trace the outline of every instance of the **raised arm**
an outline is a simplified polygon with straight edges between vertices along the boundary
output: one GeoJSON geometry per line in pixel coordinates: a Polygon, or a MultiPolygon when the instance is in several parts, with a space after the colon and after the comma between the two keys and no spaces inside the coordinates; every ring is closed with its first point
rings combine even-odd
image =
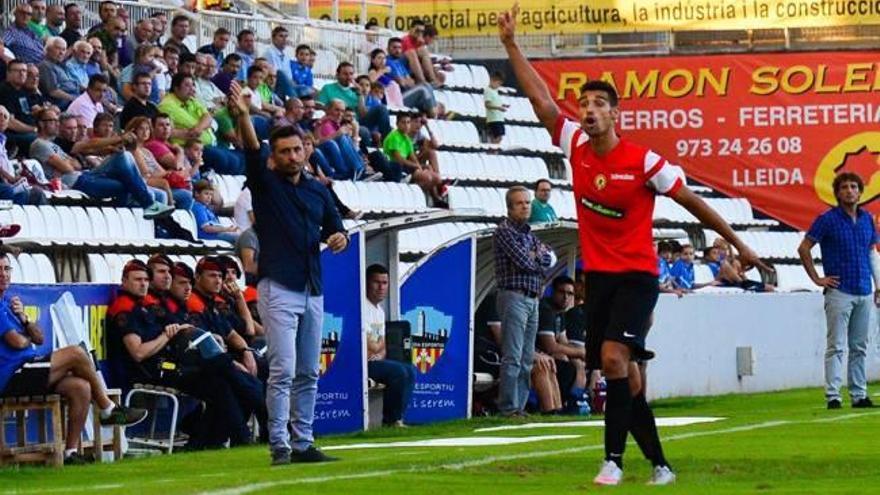
{"type": "Polygon", "coordinates": [[[260,149],[260,143],[250,118],[248,106],[241,97],[241,87],[237,82],[233,82],[230,87],[230,92],[228,96],[228,104],[231,114],[237,119],[238,127],[241,133],[244,148],[247,150],[256,151],[260,149]]]}
{"type": "Polygon", "coordinates": [[[500,39],[508,55],[509,62],[524,94],[528,97],[538,118],[548,131],[553,135],[560,111],[553,99],[549,89],[528,61],[518,46],[515,40],[516,17],[519,13],[519,6],[517,2],[510,11],[499,13],[498,22],[500,39]]]}

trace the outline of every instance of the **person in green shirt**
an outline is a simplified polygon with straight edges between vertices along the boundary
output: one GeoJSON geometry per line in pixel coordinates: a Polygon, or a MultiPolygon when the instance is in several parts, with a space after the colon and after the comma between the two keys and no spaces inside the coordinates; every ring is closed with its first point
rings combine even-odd
{"type": "Polygon", "coordinates": [[[433,171],[429,165],[420,163],[415,152],[413,141],[408,134],[413,116],[409,114],[399,114],[397,117],[396,128],[387,135],[383,143],[383,151],[390,161],[387,172],[383,170],[383,177],[388,181],[397,182],[401,180],[403,171],[410,174],[412,182],[420,186],[422,190],[434,200],[435,205],[446,206],[440,191],[444,183],[439,174],[433,171]]]}
{"type": "MultiPolygon", "coordinates": [[[[387,136],[391,131],[389,112],[385,105],[376,105],[368,108],[365,101],[368,93],[353,87],[355,71],[353,65],[348,62],[343,62],[338,65],[336,73],[336,82],[324,85],[315,100],[326,108],[335,98],[344,102],[347,109],[354,110],[358,116],[358,123],[366,129],[376,130],[383,136],[387,136]]],[[[372,137],[369,132],[361,135],[368,147],[372,145],[372,137]]]]}
{"type": "Polygon", "coordinates": [[[169,115],[174,127],[171,139],[172,143],[183,145],[188,139],[199,139],[204,145],[204,156],[206,167],[212,168],[220,174],[243,175],[245,170],[244,156],[242,152],[232,150],[224,146],[217,146],[217,140],[213,130],[214,118],[201,102],[195,98],[195,82],[191,75],[178,73],[172,79],[170,91],[164,97],[158,106],[160,111],[169,115]]]}
{"type": "Polygon", "coordinates": [[[529,219],[529,223],[551,223],[558,222],[558,218],[555,211],[549,202],[552,186],[549,180],[545,179],[539,179],[535,185],[535,199],[531,204],[531,214],[529,219]]]}
{"type": "Polygon", "coordinates": [[[29,20],[27,24],[29,29],[37,35],[44,42],[51,34],[47,26],[43,24],[47,9],[46,4],[44,0],[31,0],[29,3],[32,9],[31,20],[29,20]]]}

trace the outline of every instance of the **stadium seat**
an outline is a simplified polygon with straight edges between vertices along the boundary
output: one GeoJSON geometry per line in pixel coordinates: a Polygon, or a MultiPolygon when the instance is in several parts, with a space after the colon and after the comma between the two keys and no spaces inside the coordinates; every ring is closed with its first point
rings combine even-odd
{"type": "Polygon", "coordinates": [[[56,283],[56,274],[53,264],[47,255],[41,253],[31,254],[32,261],[33,260],[37,270],[37,282],[43,284],[52,284],[56,283]]]}
{"type": "Polygon", "coordinates": [[[20,269],[19,283],[35,284],[40,282],[39,268],[36,262],[30,254],[24,253],[20,253],[17,257],[20,269]]]}
{"type": "Polygon", "coordinates": [[[106,284],[113,283],[109,267],[103,255],[95,253],[91,253],[87,254],[88,272],[89,281],[93,283],[101,283],[106,284]]]}

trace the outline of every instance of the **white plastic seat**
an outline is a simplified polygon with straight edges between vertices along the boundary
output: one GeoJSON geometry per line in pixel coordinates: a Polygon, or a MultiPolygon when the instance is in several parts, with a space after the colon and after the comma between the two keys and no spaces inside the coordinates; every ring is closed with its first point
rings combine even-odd
{"type": "Polygon", "coordinates": [[[107,234],[108,240],[113,242],[117,246],[131,245],[133,243],[126,241],[121,220],[117,209],[112,207],[102,207],[101,210],[107,225],[107,234]]]}
{"type": "Polygon", "coordinates": [[[55,269],[51,261],[46,254],[39,253],[31,255],[37,269],[38,278],[37,279],[38,283],[45,284],[52,284],[56,283],[56,278],[55,269]]]}
{"type": "Polygon", "coordinates": [[[109,284],[116,282],[112,279],[109,267],[103,255],[93,253],[87,254],[89,281],[93,283],[109,284]]]}
{"type": "Polygon", "coordinates": [[[16,256],[8,256],[9,264],[12,269],[12,276],[14,281],[19,282],[22,280],[21,267],[18,261],[16,256]]]}
{"type": "Polygon", "coordinates": [[[25,253],[21,253],[17,256],[20,269],[19,283],[25,283],[30,284],[39,283],[40,278],[39,273],[39,268],[30,254],[25,253]]]}

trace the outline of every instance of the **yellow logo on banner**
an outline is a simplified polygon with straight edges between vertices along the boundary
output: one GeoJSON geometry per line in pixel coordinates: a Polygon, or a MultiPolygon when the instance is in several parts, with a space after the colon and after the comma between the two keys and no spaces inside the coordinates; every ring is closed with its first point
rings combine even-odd
{"type": "MultiPolygon", "coordinates": [[[[821,1],[777,0],[594,0],[587,2],[568,0],[520,0],[521,10],[517,22],[519,32],[530,34],[581,34],[585,32],[754,29],[792,27],[818,27],[880,23],[880,2],[869,0],[825,0],[821,1]]],[[[370,6],[367,11],[368,17],[391,29],[406,30],[414,18],[436,25],[443,36],[494,35],[497,31],[495,26],[499,10],[509,8],[510,4],[491,1],[432,0],[397,0],[395,4],[395,20],[389,20],[387,7],[370,6]]],[[[362,19],[360,2],[339,2],[339,20],[362,25],[369,19],[362,19]]],[[[332,11],[332,0],[315,0],[309,4],[312,17],[329,18],[332,11]]]]}
{"type": "Polygon", "coordinates": [[[849,137],[836,145],[827,153],[820,163],[815,175],[814,186],[817,196],[824,202],[830,205],[836,205],[837,201],[835,197],[832,184],[836,175],[845,168],[859,174],[865,182],[865,189],[861,197],[860,204],[865,204],[880,196],[880,132],[864,132],[849,137]],[[859,172],[855,161],[869,161],[867,172],[859,172]]]}

